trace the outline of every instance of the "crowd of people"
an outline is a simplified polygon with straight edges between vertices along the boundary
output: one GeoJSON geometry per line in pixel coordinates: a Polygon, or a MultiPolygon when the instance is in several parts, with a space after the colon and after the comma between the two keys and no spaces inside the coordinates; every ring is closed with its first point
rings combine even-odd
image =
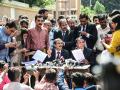
{"type": "MultiPolygon", "coordinates": [[[[18,20],[7,20],[5,24],[0,26],[0,90],[57,90],[115,90],[119,89],[119,75],[120,69],[119,65],[120,53],[120,11],[115,9],[111,14],[107,15],[103,14],[94,16],[92,22],[88,15],[83,13],[79,17],[79,21],[77,22],[73,19],[68,17],[66,18],[63,16],[59,16],[57,20],[53,19],[48,21],[48,15],[49,11],[45,9],[41,9],[35,16],[34,20],[30,24],[28,16],[22,15],[19,16],[18,20]],[[30,71],[29,72],[21,62],[27,62],[36,60],[32,57],[38,49],[39,50],[47,54],[46,58],[42,62],[38,62],[42,64],[48,64],[49,67],[48,62],[53,62],[57,59],[57,66],[61,66],[58,64],[64,64],[67,60],[71,59],[77,62],[79,67],[85,65],[90,65],[89,70],[85,72],[83,71],[77,71],[73,70],[69,71],[67,66],[63,69],[59,68],[45,68],[44,73],[42,69],[38,69],[30,71]],[[82,60],[77,59],[72,52],[74,50],[81,50],[83,56],[82,60]],[[95,66],[102,63],[98,68],[102,67],[101,73],[95,75],[92,70],[95,66]],[[97,56],[99,56],[99,59],[97,63],[97,56]]],[[[82,55],[77,55],[80,56],[82,55]]]]}

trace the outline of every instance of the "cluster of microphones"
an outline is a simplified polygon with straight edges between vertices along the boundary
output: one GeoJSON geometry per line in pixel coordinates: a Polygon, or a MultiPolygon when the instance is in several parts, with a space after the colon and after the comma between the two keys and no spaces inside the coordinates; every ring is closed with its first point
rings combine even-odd
{"type": "Polygon", "coordinates": [[[72,67],[77,67],[82,66],[87,64],[84,63],[84,59],[82,62],[75,61],[77,60],[69,59],[65,59],[64,61],[58,60],[60,59],[56,59],[52,61],[48,61],[48,62],[41,64],[43,63],[37,63],[30,66],[25,69],[32,70],[34,70],[38,68],[60,68],[69,67],[67,68],[72,67]]]}

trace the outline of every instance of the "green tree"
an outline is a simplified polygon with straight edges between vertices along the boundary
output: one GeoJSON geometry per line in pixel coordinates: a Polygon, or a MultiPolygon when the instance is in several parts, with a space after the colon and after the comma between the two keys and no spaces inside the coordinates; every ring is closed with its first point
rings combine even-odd
{"type": "Polygon", "coordinates": [[[29,4],[29,7],[36,6],[44,8],[46,6],[54,3],[56,1],[54,0],[14,0],[17,1],[29,4]]]}
{"type": "Polygon", "coordinates": [[[0,2],[1,4],[3,0],[0,0],[0,2]]]}
{"type": "Polygon", "coordinates": [[[97,13],[95,11],[90,8],[92,7],[84,7],[82,4],[80,8],[81,13],[84,13],[90,16],[91,17],[97,13]]]}
{"type": "MultiPolygon", "coordinates": [[[[120,10],[120,0],[99,0],[99,2],[103,4],[105,7],[107,13],[109,13],[113,11],[115,9],[116,9],[120,10]]],[[[86,6],[90,6],[90,0],[81,0],[82,5],[86,6]]],[[[92,6],[94,6],[96,2],[96,0],[91,0],[92,6]]]]}
{"type": "Polygon", "coordinates": [[[105,9],[104,5],[102,4],[97,0],[95,4],[93,10],[94,8],[94,11],[98,14],[105,13],[106,12],[105,9]]]}
{"type": "Polygon", "coordinates": [[[43,8],[48,5],[52,5],[55,1],[56,0],[36,0],[36,6],[43,7],[43,8]]]}

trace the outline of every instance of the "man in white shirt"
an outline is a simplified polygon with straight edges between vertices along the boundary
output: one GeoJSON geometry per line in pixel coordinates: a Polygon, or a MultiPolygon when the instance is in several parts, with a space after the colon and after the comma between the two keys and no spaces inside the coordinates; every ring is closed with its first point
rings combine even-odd
{"type": "Polygon", "coordinates": [[[100,16],[99,19],[100,25],[97,26],[98,35],[98,39],[95,46],[95,49],[101,52],[102,51],[104,50],[104,47],[101,42],[101,39],[105,38],[108,33],[109,32],[111,28],[110,27],[108,22],[107,24],[107,17],[104,15],[100,16]]]}
{"type": "Polygon", "coordinates": [[[20,81],[21,73],[19,68],[10,68],[8,71],[8,76],[11,81],[11,83],[6,84],[3,88],[3,90],[34,90],[32,88],[24,84],[21,84],[20,81]]]}

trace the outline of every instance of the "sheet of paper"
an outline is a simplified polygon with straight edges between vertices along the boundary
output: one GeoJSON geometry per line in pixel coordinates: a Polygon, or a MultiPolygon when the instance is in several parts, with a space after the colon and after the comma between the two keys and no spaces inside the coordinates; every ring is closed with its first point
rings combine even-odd
{"type": "Polygon", "coordinates": [[[32,58],[38,61],[43,62],[45,59],[47,55],[47,54],[39,50],[37,50],[33,56],[32,58]]]}
{"type": "Polygon", "coordinates": [[[75,49],[77,50],[72,50],[72,53],[74,57],[76,60],[76,61],[80,62],[85,59],[83,52],[81,49],[75,49]]]}

